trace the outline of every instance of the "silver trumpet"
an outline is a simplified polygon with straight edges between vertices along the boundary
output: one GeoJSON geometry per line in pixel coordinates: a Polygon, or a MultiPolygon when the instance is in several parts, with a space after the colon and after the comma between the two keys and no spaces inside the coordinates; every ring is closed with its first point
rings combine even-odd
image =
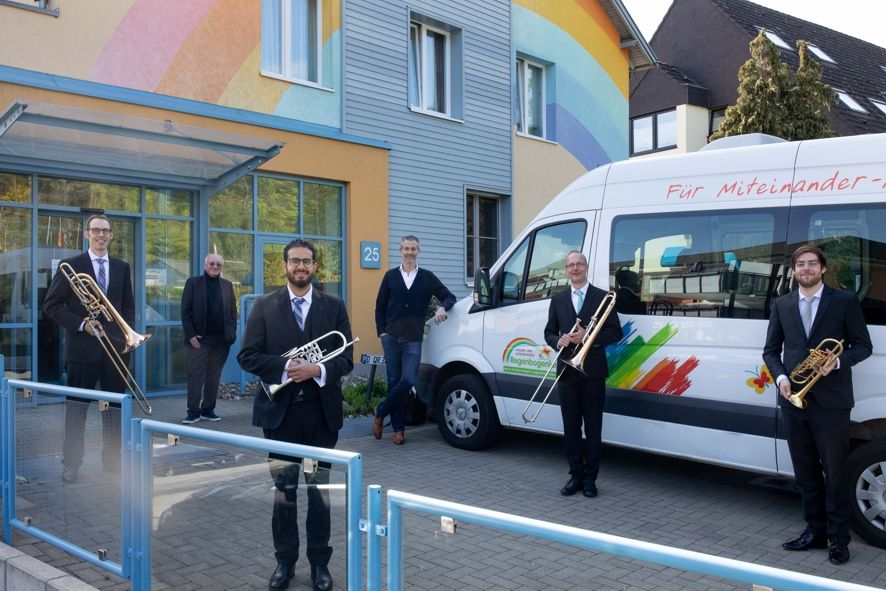
{"type": "MultiPolygon", "coordinates": [[[[348,342],[344,334],[338,331],[331,331],[306,344],[296,347],[282,354],[282,357],[290,359],[299,359],[311,363],[322,363],[331,359],[339,355],[343,352],[350,346],[359,341],[359,337],[355,337],[352,341],[348,342]],[[325,350],[321,348],[320,342],[330,337],[340,339],[341,343],[339,347],[332,350],[325,350]]],[[[274,401],[274,395],[280,390],[292,382],[292,378],[288,378],[280,384],[268,384],[264,382],[261,383],[263,389],[270,400],[274,401]]]]}
{"type": "Polygon", "coordinates": [[[124,337],[124,349],[119,353],[102,327],[94,328],[93,333],[144,413],[149,415],[153,412],[150,404],[121,356],[145,343],[152,335],[137,333],[127,324],[92,277],[86,273],[78,273],[67,263],[62,262],[58,268],[64,275],[81,304],[87,311],[88,316],[83,320],[88,324],[102,317],[109,322],[116,323],[124,337]]]}

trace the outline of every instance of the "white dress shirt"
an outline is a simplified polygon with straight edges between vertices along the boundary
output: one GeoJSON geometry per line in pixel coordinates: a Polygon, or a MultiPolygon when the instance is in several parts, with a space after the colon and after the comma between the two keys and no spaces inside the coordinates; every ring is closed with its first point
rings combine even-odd
{"type": "MultiPolygon", "coordinates": [[[[307,292],[304,296],[298,296],[292,292],[291,287],[287,285],[291,303],[294,298],[299,297],[303,298],[300,308],[302,316],[306,325],[310,308],[312,302],[313,288],[310,286],[307,292]]],[[[319,363],[321,375],[313,378],[320,388],[324,387],[326,383],[326,369],[323,363],[319,363]]],[[[290,359],[285,365],[283,374],[280,383],[285,382],[288,378],[286,370],[294,360],[290,359]]]]}
{"type": "Polygon", "coordinates": [[[400,271],[407,289],[408,290],[410,289],[417,275],[418,267],[417,267],[411,271],[406,271],[401,264],[400,271]]]}

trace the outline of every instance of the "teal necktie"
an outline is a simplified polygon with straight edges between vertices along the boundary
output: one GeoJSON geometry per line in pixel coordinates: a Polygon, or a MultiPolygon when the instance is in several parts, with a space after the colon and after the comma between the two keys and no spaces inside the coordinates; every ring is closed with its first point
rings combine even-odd
{"type": "Polygon", "coordinates": [[[583,305],[584,299],[584,295],[582,290],[575,290],[575,295],[577,296],[576,301],[576,305],[575,309],[576,313],[579,313],[583,305]]]}

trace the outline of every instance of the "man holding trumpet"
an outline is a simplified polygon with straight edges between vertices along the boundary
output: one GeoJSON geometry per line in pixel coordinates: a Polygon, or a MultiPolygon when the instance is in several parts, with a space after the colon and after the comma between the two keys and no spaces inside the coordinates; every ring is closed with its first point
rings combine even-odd
{"type": "Polygon", "coordinates": [[[566,363],[582,346],[590,319],[600,307],[608,293],[591,285],[588,280],[588,266],[586,256],[579,251],[568,252],[565,261],[565,272],[570,281],[570,288],[558,293],[551,298],[548,321],[544,331],[545,340],[551,346],[562,350],[559,356],[557,370],[560,377],[557,388],[563,421],[565,454],[569,465],[570,478],[560,491],[563,496],[571,496],[581,490],[586,497],[597,497],[596,479],[599,471],[602,421],[605,396],[605,380],[609,373],[603,346],[620,341],[623,335],[617,314],[608,314],[587,355],[580,370],[566,363]],[[582,440],[582,423],[586,437],[582,440]]]}
{"type": "Polygon", "coordinates": [[[850,449],[850,411],[854,404],[852,386],[851,367],[872,355],[872,345],[860,304],[854,294],[835,289],[823,283],[826,261],[824,253],[816,247],[803,244],[793,252],[791,264],[799,289],[774,300],[762,359],[776,380],[779,395],[778,402],[785,427],[797,485],[800,491],[806,528],[800,536],[783,544],[784,549],[794,551],[828,547],[830,563],[843,564],[849,560],[851,502],[845,469],[850,449]],[[841,354],[822,355],[823,364],[812,370],[821,374],[805,398],[805,408],[799,408],[789,402],[792,392],[790,375],[825,338],[844,342],[841,354]]]}
{"type": "MultiPolygon", "coordinates": [[[[285,287],[257,299],[249,316],[238,361],[242,368],[269,384],[289,383],[272,394],[260,389],[255,395],[252,424],[262,428],[267,439],[328,448],[334,448],[343,422],[343,403],[340,380],[353,369],[353,349],[348,345],[339,355],[317,363],[284,355],[292,349],[309,344],[335,330],[346,337],[345,346],[352,342],[348,313],[341,300],[313,289],[311,283],[318,266],[314,244],[295,238],[283,249],[283,269],[288,281],[285,287]]],[[[269,589],[283,589],[289,586],[299,554],[299,540],[296,499],[301,458],[281,457],[271,453],[269,465],[276,489],[272,521],[272,528],[277,566],[269,581],[269,589]]],[[[332,588],[333,582],[327,566],[332,554],[330,540],[330,502],[328,489],[329,466],[321,462],[320,469],[311,471],[305,465],[308,505],[306,522],[307,556],[310,564],[313,587],[318,591],[326,591],[332,588]]]]}

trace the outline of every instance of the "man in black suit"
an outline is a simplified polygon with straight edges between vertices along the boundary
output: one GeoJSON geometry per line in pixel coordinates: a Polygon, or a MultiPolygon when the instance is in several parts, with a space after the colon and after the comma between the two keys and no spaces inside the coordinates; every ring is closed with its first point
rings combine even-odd
{"type": "MultiPolygon", "coordinates": [[[[96,336],[103,330],[119,352],[125,347],[122,329],[115,323],[103,323],[99,320],[88,320],[88,314],[64,274],[57,272],[47,292],[43,305],[44,313],[68,332],[64,358],[68,385],[73,387],[92,389],[98,384],[103,391],[123,393],[126,385],[118,370],[104,351],[96,336]]],[[[88,218],[84,235],[89,243],[88,251],[61,262],[69,264],[76,273],[84,273],[93,277],[111,304],[131,328],[134,321],[134,300],[129,263],[108,255],[109,245],[113,238],[113,233],[108,217],[96,213],[88,218]]],[[[66,401],[62,480],[67,483],[77,483],[84,455],[84,432],[89,400],[70,396],[66,401]]],[[[110,409],[101,412],[103,431],[102,463],[106,471],[120,473],[119,410],[112,413],[110,409]]],[[[119,409],[118,404],[112,404],[110,408],[119,409]]]]}
{"type": "Polygon", "coordinates": [[[826,270],[826,257],[820,249],[804,245],[793,251],[791,265],[800,289],[776,299],[771,314],[762,358],[776,380],[780,397],[778,401],[787,431],[788,443],[797,484],[801,493],[806,529],[799,537],[782,544],[786,550],[800,551],[829,546],[829,561],[837,565],[849,561],[849,523],[851,515],[850,487],[845,470],[850,447],[850,411],[854,404],[852,386],[851,367],[872,355],[872,345],[860,305],[854,295],[825,285],[822,277],[826,270]],[[828,362],[819,370],[822,376],[806,396],[807,407],[801,410],[787,401],[791,394],[790,374],[824,338],[843,340],[843,353],[828,362]]]}
{"type": "Polygon", "coordinates": [[[569,466],[570,479],[560,491],[562,495],[570,496],[581,490],[586,497],[597,497],[596,479],[599,472],[602,420],[605,397],[605,379],[609,373],[603,346],[620,341],[623,333],[616,314],[609,314],[584,360],[582,372],[564,363],[576,354],[580,348],[586,328],[573,329],[578,318],[582,327],[587,327],[590,319],[598,308],[607,292],[592,286],[588,280],[587,258],[580,251],[570,251],[565,258],[565,271],[570,280],[570,288],[551,297],[548,321],[544,331],[545,340],[552,347],[563,348],[557,370],[563,372],[557,385],[564,430],[565,451],[569,466]],[[586,438],[582,440],[582,421],[586,438]]]}
{"type": "MultiPolygon", "coordinates": [[[[284,270],[288,280],[287,286],[257,299],[249,316],[238,360],[242,368],[269,384],[282,383],[288,378],[293,381],[271,397],[260,389],[254,398],[253,425],[262,427],[265,438],[328,448],[334,448],[343,422],[343,402],[340,380],[353,369],[353,352],[350,346],[340,355],[320,364],[283,357],[283,353],[297,346],[302,346],[332,330],[341,332],[348,341],[352,340],[348,314],[341,300],[313,289],[311,283],[317,267],[315,247],[309,242],[297,239],[288,243],[283,252],[284,270]]],[[[277,565],[268,585],[272,589],[286,589],[292,576],[299,551],[296,494],[301,459],[270,455],[269,462],[276,489],[272,525],[277,565]]],[[[332,588],[333,583],[327,565],[332,553],[329,543],[330,533],[329,493],[318,486],[328,483],[328,464],[320,463],[320,470],[305,474],[308,502],[306,525],[307,552],[314,589],[324,591],[332,588]]],[[[324,349],[338,347],[340,343],[320,343],[324,349]]]]}
{"type": "Polygon", "coordinates": [[[188,278],[184,288],[181,306],[181,317],[187,355],[188,392],[187,401],[187,417],[181,421],[186,424],[193,424],[200,420],[219,421],[220,417],[214,412],[221,372],[228,356],[230,346],[236,339],[237,312],[232,282],[220,277],[224,263],[223,258],[217,254],[208,254],[204,262],[204,275],[188,278]]]}

